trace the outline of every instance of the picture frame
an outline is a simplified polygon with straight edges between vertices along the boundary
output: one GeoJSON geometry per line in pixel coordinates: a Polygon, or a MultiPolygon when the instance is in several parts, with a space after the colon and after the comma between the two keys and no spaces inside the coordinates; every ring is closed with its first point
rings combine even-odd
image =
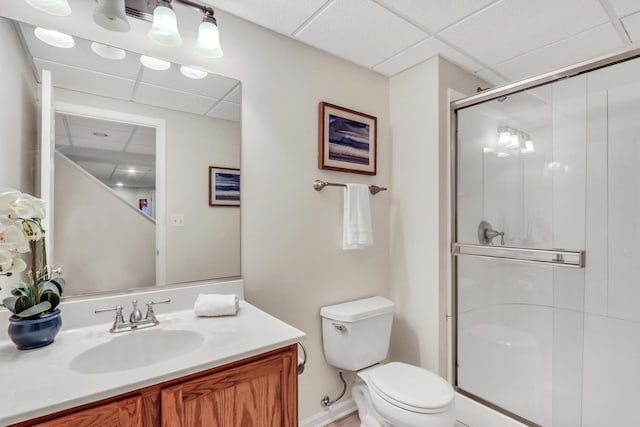
{"type": "Polygon", "coordinates": [[[332,170],[370,175],[377,175],[377,118],[374,116],[325,102],[319,102],[319,131],[318,154],[318,168],[332,170]]]}
{"type": "Polygon", "coordinates": [[[240,169],[214,166],[209,166],[209,206],[240,206],[240,169]]]}

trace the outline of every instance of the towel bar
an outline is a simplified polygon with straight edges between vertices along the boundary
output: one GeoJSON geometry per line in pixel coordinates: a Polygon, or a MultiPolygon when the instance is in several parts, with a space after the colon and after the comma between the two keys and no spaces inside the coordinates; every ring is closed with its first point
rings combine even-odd
{"type": "MultiPolygon", "coordinates": [[[[333,186],[346,187],[346,184],[337,183],[333,183],[319,180],[314,180],[313,187],[316,191],[320,191],[327,186],[333,186]]],[[[374,195],[382,191],[387,191],[387,187],[381,187],[374,185],[369,185],[368,187],[371,194],[374,195]]]]}

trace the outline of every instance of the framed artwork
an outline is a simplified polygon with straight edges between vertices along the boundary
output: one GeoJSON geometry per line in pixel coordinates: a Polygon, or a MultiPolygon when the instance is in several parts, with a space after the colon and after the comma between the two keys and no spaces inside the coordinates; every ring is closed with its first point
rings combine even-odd
{"type": "Polygon", "coordinates": [[[371,175],[375,175],[377,171],[376,167],[377,153],[377,118],[373,116],[324,102],[320,102],[319,107],[319,129],[318,168],[371,175]]]}
{"type": "Polygon", "coordinates": [[[240,169],[211,166],[209,168],[209,206],[240,206],[240,169]]]}

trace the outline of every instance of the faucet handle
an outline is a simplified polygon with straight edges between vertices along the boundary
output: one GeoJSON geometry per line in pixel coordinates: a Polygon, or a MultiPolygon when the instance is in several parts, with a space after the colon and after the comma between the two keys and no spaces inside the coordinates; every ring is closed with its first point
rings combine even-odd
{"type": "Polygon", "coordinates": [[[115,311],[116,313],[114,323],[110,331],[111,332],[113,332],[118,329],[121,325],[125,323],[124,320],[122,311],[123,307],[119,305],[114,308],[108,309],[100,309],[94,310],[94,314],[97,314],[107,312],[115,311]]]}
{"type": "Polygon", "coordinates": [[[150,319],[156,322],[157,320],[153,309],[153,305],[162,304],[167,304],[171,302],[171,299],[166,299],[168,300],[158,301],[159,302],[148,301],[146,305],[147,305],[147,312],[145,316],[145,319],[150,319]]]}

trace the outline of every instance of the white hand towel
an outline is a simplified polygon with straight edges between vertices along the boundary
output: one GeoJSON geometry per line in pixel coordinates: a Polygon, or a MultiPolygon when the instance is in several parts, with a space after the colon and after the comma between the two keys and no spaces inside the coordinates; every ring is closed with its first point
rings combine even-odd
{"type": "Polygon", "coordinates": [[[217,316],[234,315],[238,312],[239,306],[239,299],[237,295],[233,294],[225,295],[227,294],[199,294],[194,305],[194,311],[197,316],[217,316]]]}
{"type": "Polygon", "coordinates": [[[359,184],[347,184],[344,193],[343,236],[343,249],[347,250],[354,249],[360,249],[366,246],[373,244],[373,236],[369,198],[369,189],[367,185],[359,184]]]}

